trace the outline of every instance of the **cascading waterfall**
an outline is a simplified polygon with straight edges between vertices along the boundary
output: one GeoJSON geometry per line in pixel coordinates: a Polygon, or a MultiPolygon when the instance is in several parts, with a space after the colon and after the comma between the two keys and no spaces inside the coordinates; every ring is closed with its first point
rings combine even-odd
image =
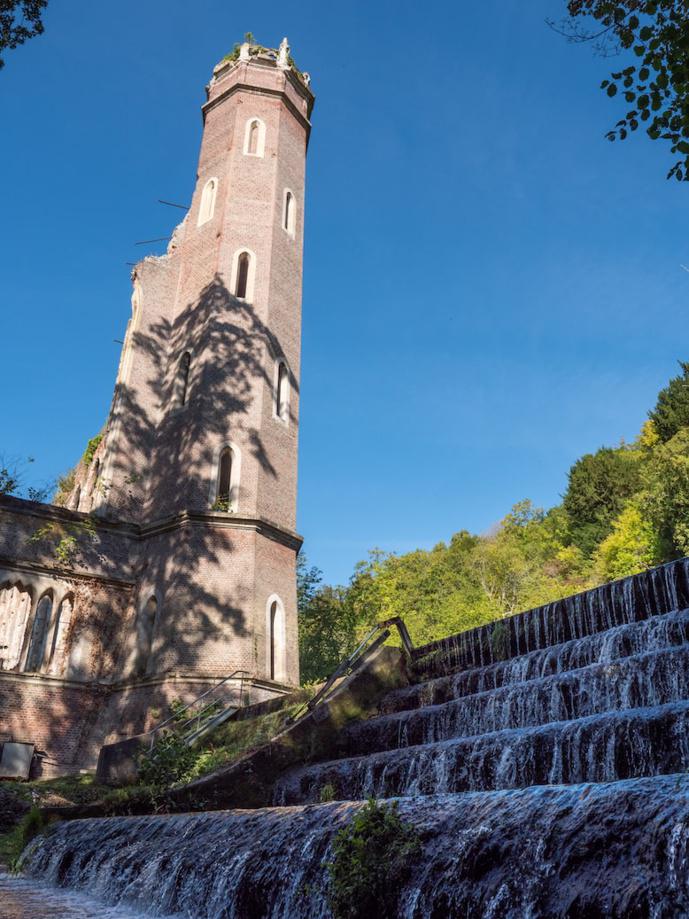
{"type": "MultiPolygon", "coordinates": [[[[522,917],[664,917],[689,915],[689,778],[672,776],[626,783],[530,789],[499,793],[420,797],[400,800],[400,815],[415,826],[421,837],[424,858],[415,860],[401,889],[398,911],[401,919],[436,919],[447,916],[522,917]]],[[[49,881],[98,894],[107,903],[122,903],[160,915],[205,918],[256,917],[316,919],[327,915],[325,862],[335,833],[356,804],[331,804],[307,807],[161,817],[115,818],[64,823],[31,850],[26,867],[49,881]]]]}
{"type": "Polygon", "coordinates": [[[109,903],[161,915],[204,917],[327,917],[326,868],[334,835],[365,797],[399,798],[402,816],[418,828],[423,847],[400,893],[399,916],[422,919],[450,916],[521,917],[689,917],[689,841],[689,591],[689,561],[683,560],[425,647],[415,653],[412,685],[381,697],[376,716],[344,726],[327,758],[288,769],[274,783],[274,808],[176,816],[85,820],[62,824],[32,847],[25,860],[26,871],[55,885],[87,891],[109,903]],[[325,788],[339,800],[318,805],[325,788]]]}

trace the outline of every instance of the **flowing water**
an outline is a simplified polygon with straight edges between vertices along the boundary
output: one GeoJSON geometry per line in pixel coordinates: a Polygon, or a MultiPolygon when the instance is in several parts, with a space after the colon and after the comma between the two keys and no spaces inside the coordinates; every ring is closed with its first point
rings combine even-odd
{"type": "Polygon", "coordinates": [[[382,696],[376,716],[346,725],[326,760],[306,763],[285,772],[274,785],[274,807],[258,810],[64,823],[36,844],[25,860],[27,872],[55,886],[86,891],[108,903],[157,914],[193,917],[327,917],[326,867],[334,834],[366,797],[399,798],[401,814],[418,828],[424,847],[400,893],[399,915],[413,919],[448,917],[689,917],[689,600],[689,562],[684,560],[420,649],[413,664],[413,685],[382,696]],[[325,787],[339,799],[331,804],[318,804],[325,787]]]}
{"type": "Polygon", "coordinates": [[[46,883],[0,872],[0,919],[144,919],[148,914],[134,912],[125,907],[109,907],[101,901],[82,893],[56,888],[46,883]]]}

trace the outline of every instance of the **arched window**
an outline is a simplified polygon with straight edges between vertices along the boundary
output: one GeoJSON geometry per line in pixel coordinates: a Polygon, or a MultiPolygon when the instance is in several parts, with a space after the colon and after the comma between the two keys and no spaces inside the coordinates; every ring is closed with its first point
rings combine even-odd
{"type": "Polygon", "coordinates": [[[62,668],[64,648],[64,639],[72,619],[73,607],[73,598],[70,594],[62,600],[58,611],[54,628],[48,662],[49,671],[54,674],[59,674],[62,668]]]}
{"type": "Polygon", "coordinates": [[[0,670],[11,670],[17,667],[20,661],[26,626],[31,608],[32,598],[31,592],[20,585],[13,585],[7,584],[0,592],[0,670]]]}
{"type": "Polygon", "coordinates": [[[289,418],[289,396],[290,392],[289,375],[286,363],[281,360],[277,365],[275,388],[274,416],[284,422],[288,422],[289,418]]]}
{"type": "Polygon", "coordinates": [[[155,596],[151,596],[140,610],[136,621],[136,647],[133,671],[133,676],[140,677],[145,675],[147,671],[153,642],[157,612],[157,601],[155,596]]]}
{"type": "Polygon", "coordinates": [[[235,251],[232,264],[230,288],[236,298],[242,299],[248,302],[252,302],[254,293],[255,270],[256,260],[254,255],[248,248],[235,251]]]}
{"type": "Polygon", "coordinates": [[[217,188],[217,178],[211,178],[206,183],[203,189],[200,202],[198,220],[197,225],[199,226],[207,222],[213,217],[214,211],[217,188]]]}
{"type": "Polygon", "coordinates": [[[94,464],[91,486],[91,507],[92,509],[95,505],[99,496],[99,489],[100,461],[98,458],[94,464]]]}
{"type": "Polygon", "coordinates": [[[220,458],[218,477],[217,499],[218,503],[223,503],[226,505],[225,510],[229,509],[231,487],[232,469],[232,453],[231,448],[227,447],[222,452],[220,458]]]}
{"type": "Polygon", "coordinates": [[[50,623],[52,608],[52,594],[47,593],[40,599],[35,614],[24,670],[28,672],[37,672],[41,670],[44,662],[48,631],[50,623]]]}
{"type": "Polygon", "coordinates": [[[247,252],[243,252],[239,255],[237,270],[237,276],[235,290],[235,295],[239,298],[245,299],[247,292],[250,263],[250,257],[247,252]]]}
{"type": "Polygon", "coordinates": [[[227,444],[221,449],[217,462],[217,471],[213,489],[211,493],[211,505],[213,510],[225,512],[236,512],[238,507],[239,487],[239,481],[241,458],[239,451],[234,445],[227,444]]]}
{"type": "Polygon", "coordinates": [[[287,188],[284,195],[283,214],[283,228],[289,235],[294,236],[296,224],[296,203],[293,193],[287,188]]]}
{"type": "Polygon", "coordinates": [[[286,639],[284,607],[279,597],[274,595],[269,598],[267,606],[267,671],[270,679],[280,682],[285,682],[287,678],[286,665],[286,639]]]}
{"type": "Polygon", "coordinates": [[[251,118],[246,125],[244,144],[244,154],[252,156],[263,157],[265,144],[265,124],[258,118],[251,118]]]}
{"type": "Polygon", "coordinates": [[[183,407],[187,402],[189,377],[190,371],[191,356],[189,352],[185,352],[182,356],[179,365],[176,383],[176,403],[179,407],[183,407]]]}

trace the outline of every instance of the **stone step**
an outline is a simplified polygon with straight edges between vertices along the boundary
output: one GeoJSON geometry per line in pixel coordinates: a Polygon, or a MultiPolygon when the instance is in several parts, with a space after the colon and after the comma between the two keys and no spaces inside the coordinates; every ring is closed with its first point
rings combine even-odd
{"type": "Polygon", "coordinates": [[[533,727],[553,722],[569,721],[609,712],[653,707],[689,699],[689,644],[678,647],[624,658],[521,683],[511,683],[499,688],[452,700],[446,703],[393,713],[355,722],[343,729],[338,737],[338,749],[342,755],[348,756],[433,743],[465,736],[477,736],[503,730],[533,727]]]}
{"type": "Polygon", "coordinates": [[[390,693],[381,700],[380,713],[388,713],[443,703],[456,698],[577,669],[596,663],[611,662],[633,655],[679,646],[689,642],[689,608],[629,624],[623,625],[583,639],[574,640],[486,666],[452,673],[423,681],[390,693]]]}
{"type": "Polygon", "coordinates": [[[543,726],[509,730],[318,763],[289,770],[278,779],[274,789],[274,804],[287,805],[317,802],[326,787],[335,798],[345,800],[522,788],[533,785],[605,782],[686,771],[689,767],[689,702],[683,701],[650,708],[608,713],[566,722],[554,722],[543,726]]]}

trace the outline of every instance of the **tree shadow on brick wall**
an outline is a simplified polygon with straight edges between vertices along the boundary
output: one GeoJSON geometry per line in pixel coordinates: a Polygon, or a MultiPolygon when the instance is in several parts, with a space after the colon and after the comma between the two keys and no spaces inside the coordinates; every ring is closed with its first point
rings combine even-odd
{"type": "MultiPolygon", "coordinates": [[[[119,452],[110,459],[113,480],[125,484],[107,495],[109,512],[118,518],[144,524],[184,511],[194,514],[210,512],[213,492],[212,481],[217,472],[218,445],[239,439],[276,489],[280,487],[279,474],[261,436],[261,391],[272,393],[274,360],[284,356],[281,344],[250,304],[232,296],[218,274],[195,302],[189,303],[173,322],[164,319],[133,335],[133,349],[145,360],[148,386],[155,396],[155,405],[145,406],[130,387],[120,385],[116,394],[112,422],[120,424],[119,452]],[[191,355],[186,404],[180,405],[180,364],[186,351],[191,355]]],[[[214,588],[204,586],[204,572],[226,563],[238,543],[233,531],[196,522],[180,529],[172,537],[173,559],[166,557],[162,539],[145,542],[137,578],[148,590],[159,584],[160,622],[154,644],[155,656],[165,670],[177,666],[194,669],[222,621],[223,631],[243,638],[250,634],[244,608],[252,597],[234,597],[234,603],[218,596],[214,588]]],[[[297,380],[291,374],[290,385],[298,393],[297,380]]],[[[139,610],[148,597],[138,596],[139,610]]]]}

